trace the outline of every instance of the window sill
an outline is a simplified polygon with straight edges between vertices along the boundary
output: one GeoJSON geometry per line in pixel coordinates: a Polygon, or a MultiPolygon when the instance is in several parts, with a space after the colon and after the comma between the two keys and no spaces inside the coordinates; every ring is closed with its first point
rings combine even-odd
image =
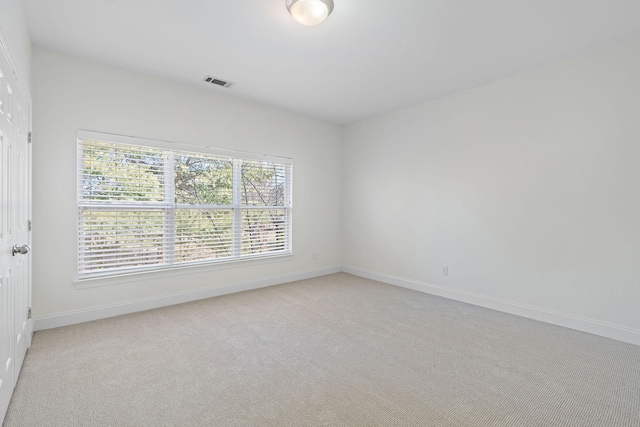
{"type": "Polygon", "coordinates": [[[153,270],[139,271],[135,272],[84,278],[78,278],[73,281],[74,287],[79,290],[88,289],[98,287],[115,285],[170,277],[174,277],[197,274],[226,269],[282,262],[288,262],[293,260],[294,254],[287,254],[268,256],[263,256],[252,259],[237,259],[210,263],[194,264],[176,267],[153,270]]]}

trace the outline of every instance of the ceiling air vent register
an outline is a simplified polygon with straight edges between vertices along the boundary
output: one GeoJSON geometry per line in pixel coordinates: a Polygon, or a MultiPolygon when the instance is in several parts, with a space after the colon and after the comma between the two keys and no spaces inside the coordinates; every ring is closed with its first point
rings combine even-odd
{"type": "Polygon", "coordinates": [[[203,81],[209,83],[223,87],[228,88],[229,88],[234,85],[234,83],[214,77],[208,75],[203,78],[203,81]]]}

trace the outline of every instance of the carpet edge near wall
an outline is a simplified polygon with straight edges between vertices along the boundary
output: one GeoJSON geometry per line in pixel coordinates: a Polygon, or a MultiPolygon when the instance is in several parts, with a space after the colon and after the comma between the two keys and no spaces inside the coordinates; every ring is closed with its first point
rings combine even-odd
{"type": "Polygon", "coordinates": [[[341,266],[330,266],[320,269],[307,271],[255,280],[247,281],[216,287],[129,301],[54,314],[34,318],[34,332],[97,320],[158,308],[190,302],[229,294],[278,285],[327,275],[342,272],[341,266]]]}
{"type": "Polygon", "coordinates": [[[256,280],[248,281],[217,287],[155,297],[61,313],[34,318],[34,331],[50,329],[147,310],[271,286],[288,283],[341,272],[417,291],[531,319],[640,346],[640,331],[622,326],[524,305],[504,300],[444,287],[425,282],[411,280],[351,266],[344,265],[327,267],[320,269],[256,280]]]}
{"type": "Polygon", "coordinates": [[[350,266],[343,266],[342,271],[349,274],[425,293],[506,313],[587,333],[635,345],[640,346],[640,330],[558,312],[538,308],[469,292],[452,289],[425,282],[416,281],[350,266]]]}

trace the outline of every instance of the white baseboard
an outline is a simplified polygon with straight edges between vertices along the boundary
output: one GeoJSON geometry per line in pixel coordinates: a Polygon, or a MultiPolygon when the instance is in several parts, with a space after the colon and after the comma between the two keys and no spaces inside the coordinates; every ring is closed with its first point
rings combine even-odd
{"type": "Polygon", "coordinates": [[[640,346],[640,331],[635,329],[528,306],[499,299],[422,282],[406,279],[349,266],[334,266],[322,269],[244,282],[218,287],[138,300],[57,314],[34,319],[33,330],[38,331],[96,320],[213,297],[286,283],[342,272],[438,296],[536,320],[640,346]]]}
{"type": "Polygon", "coordinates": [[[244,282],[218,287],[132,301],[117,304],[101,306],[36,318],[34,320],[34,331],[44,330],[58,327],[65,326],[127,314],[162,307],[234,293],[292,282],[317,277],[342,271],[340,265],[321,269],[251,281],[244,282]]]}
{"type": "Polygon", "coordinates": [[[354,275],[421,292],[471,304],[511,314],[544,322],[596,335],[640,346],[640,330],[633,329],[594,320],[537,308],[468,292],[457,290],[422,282],[414,281],[348,266],[343,266],[342,271],[354,275]]]}

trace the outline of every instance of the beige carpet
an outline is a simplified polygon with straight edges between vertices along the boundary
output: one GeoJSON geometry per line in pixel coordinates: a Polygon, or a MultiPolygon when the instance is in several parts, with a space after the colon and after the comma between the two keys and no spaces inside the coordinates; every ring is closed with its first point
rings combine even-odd
{"type": "Polygon", "coordinates": [[[343,274],[335,275],[36,333],[3,426],[496,426],[640,426],[640,347],[614,341],[343,274]]]}

